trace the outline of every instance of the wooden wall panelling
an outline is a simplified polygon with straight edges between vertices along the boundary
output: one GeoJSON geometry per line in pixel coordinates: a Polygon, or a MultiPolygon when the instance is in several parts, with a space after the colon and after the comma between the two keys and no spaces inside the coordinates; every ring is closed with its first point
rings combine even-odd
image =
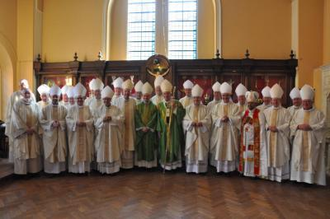
{"type": "MultiPolygon", "coordinates": [[[[140,80],[142,80],[142,82],[145,82],[146,75],[145,66],[145,62],[143,61],[113,61],[109,62],[109,60],[106,65],[104,73],[105,75],[105,80],[104,78],[105,85],[109,85],[113,90],[113,86],[112,83],[114,79],[118,77],[122,77],[124,81],[125,80],[128,79],[132,79],[132,76],[134,76],[133,79],[134,84],[138,82],[140,80]]],[[[132,92],[133,94],[134,92],[134,88],[132,92]]]]}
{"type": "Polygon", "coordinates": [[[202,98],[204,102],[205,94],[209,99],[212,94],[212,86],[215,80],[215,76],[214,71],[211,60],[176,60],[175,64],[175,78],[174,82],[178,88],[176,90],[177,98],[181,98],[185,96],[183,85],[184,82],[189,79],[195,84],[198,83],[204,90],[202,98]]]}
{"type": "MultiPolygon", "coordinates": [[[[177,86],[176,98],[182,97],[182,84],[186,79],[190,79],[196,83],[200,83],[206,93],[212,95],[211,87],[216,80],[221,83],[225,81],[233,83],[233,99],[236,100],[235,89],[239,83],[245,84],[248,89],[256,90],[260,91],[268,82],[269,87],[275,83],[280,82],[285,92],[283,99],[283,105],[286,106],[290,104],[289,92],[294,87],[296,68],[298,64],[297,60],[293,58],[285,60],[273,60],[251,59],[247,57],[243,59],[214,59],[192,60],[170,60],[171,67],[169,73],[164,77],[177,86]]],[[[54,77],[58,82],[59,78],[69,77],[73,77],[73,86],[78,81],[82,81],[87,86],[90,79],[94,77],[99,77],[103,79],[105,85],[112,85],[113,77],[122,77],[126,79],[133,75],[135,84],[138,80],[147,81],[153,86],[154,80],[154,76],[150,75],[146,70],[146,61],[103,61],[81,62],[77,61],[57,63],[43,63],[39,60],[34,63],[34,67],[37,85],[39,85],[48,78],[54,77]]]]}

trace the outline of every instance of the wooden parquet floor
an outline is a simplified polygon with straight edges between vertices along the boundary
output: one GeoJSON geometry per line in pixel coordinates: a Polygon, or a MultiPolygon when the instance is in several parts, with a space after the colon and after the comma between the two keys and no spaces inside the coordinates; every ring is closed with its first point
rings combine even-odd
{"type": "Polygon", "coordinates": [[[9,163],[8,160],[9,159],[4,159],[0,158],[0,179],[1,179],[8,176],[12,175],[14,172],[14,167],[13,163],[9,163]]]}
{"type": "Polygon", "coordinates": [[[167,172],[163,175],[160,170],[145,170],[135,169],[121,172],[114,176],[104,175],[94,172],[89,175],[82,175],[64,174],[53,177],[43,174],[31,177],[16,177],[0,182],[0,218],[98,218],[132,218],[136,219],[149,218],[330,218],[330,187],[311,186],[292,182],[279,183],[242,177],[235,174],[230,176],[218,175],[213,170],[205,175],[186,174],[183,170],[175,172],[167,172]]]}

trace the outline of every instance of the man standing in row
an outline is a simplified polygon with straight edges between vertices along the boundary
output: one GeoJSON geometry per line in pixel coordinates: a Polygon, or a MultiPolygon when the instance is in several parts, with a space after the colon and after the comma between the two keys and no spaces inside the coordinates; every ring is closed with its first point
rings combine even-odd
{"type": "Polygon", "coordinates": [[[94,155],[94,144],[93,131],[94,133],[93,117],[91,112],[89,106],[84,105],[84,98],[85,100],[87,89],[79,82],[74,88],[74,95],[77,101],[77,104],[70,107],[66,120],[68,131],[69,157],[68,162],[69,172],[76,173],[81,173],[90,172],[90,165],[93,159],[94,155]]]}
{"type": "Polygon", "coordinates": [[[121,163],[122,143],[123,141],[120,127],[122,127],[123,118],[122,113],[118,107],[111,105],[111,98],[113,97],[114,93],[110,87],[107,86],[102,90],[101,95],[104,103],[96,112],[96,116],[95,127],[97,130],[97,134],[95,142],[95,149],[97,166],[97,170],[102,173],[111,174],[115,173],[120,171],[121,163]]]}
{"type": "Polygon", "coordinates": [[[183,121],[183,126],[186,133],[185,155],[186,157],[186,172],[203,173],[207,172],[208,162],[209,143],[209,139],[211,123],[211,119],[206,106],[201,103],[201,97],[203,94],[203,90],[197,83],[192,90],[193,104],[189,105],[186,109],[186,114],[183,121]]]}
{"type": "Polygon", "coordinates": [[[263,88],[261,92],[262,93],[263,103],[264,104],[259,105],[257,108],[262,112],[266,109],[272,106],[271,103],[270,88],[271,87],[267,86],[263,88]]]}
{"type": "Polygon", "coordinates": [[[59,104],[59,99],[61,94],[61,90],[55,83],[50,89],[51,104],[42,109],[40,120],[40,124],[43,130],[44,166],[44,172],[52,174],[58,174],[66,170],[67,145],[66,136],[66,120],[67,110],[63,105],[59,104]]]}
{"type": "Polygon", "coordinates": [[[211,114],[213,109],[214,109],[215,105],[221,102],[221,97],[220,88],[221,84],[219,82],[215,82],[212,87],[213,93],[213,99],[212,101],[208,103],[207,107],[209,114],[211,114]]]}
{"type": "Polygon", "coordinates": [[[143,84],[141,80],[140,80],[135,84],[134,88],[135,92],[135,100],[137,105],[142,102],[142,90],[143,84]]]}
{"type": "Polygon", "coordinates": [[[43,84],[39,86],[37,90],[40,96],[40,98],[41,100],[37,102],[38,105],[40,110],[41,110],[45,107],[50,104],[49,91],[50,89],[48,85],[44,84],[43,84]]]}
{"type": "Polygon", "coordinates": [[[61,90],[62,96],[62,101],[58,102],[62,105],[67,108],[70,105],[68,95],[68,91],[71,87],[72,86],[64,85],[61,90]]]}
{"type": "Polygon", "coordinates": [[[164,80],[163,76],[160,75],[155,78],[154,84],[155,90],[155,95],[151,98],[151,102],[152,101],[154,105],[159,106],[157,105],[163,101],[163,97],[161,88],[161,84],[164,80]]]}
{"type": "Polygon", "coordinates": [[[289,111],[291,116],[293,116],[296,111],[302,108],[302,101],[299,89],[295,87],[295,88],[292,89],[290,93],[290,97],[292,101],[293,105],[287,108],[289,111]]]}
{"type": "Polygon", "coordinates": [[[240,121],[241,117],[239,112],[239,108],[234,102],[230,101],[230,97],[232,94],[232,87],[226,82],[222,83],[220,88],[222,99],[221,103],[216,105],[212,113],[212,117],[213,129],[211,137],[210,150],[211,156],[211,165],[216,167],[218,172],[223,172],[227,173],[235,171],[238,154],[238,149],[239,145],[238,140],[238,135],[240,127],[240,121]]]}
{"type": "Polygon", "coordinates": [[[239,108],[239,112],[241,116],[242,116],[247,109],[246,99],[245,95],[247,91],[246,87],[242,84],[241,83],[236,87],[235,91],[237,98],[238,102],[237,104],[239,108]]]}
{"type": "Polygon", "coordinates": [[[313,88],[308,85],[304,85],[300,92],[301,95],[303,108],[296,111],[292,119],[291,126],[291,131],[295,137],[293,143],[293,150],[291,162],[291,175],[290,179],[294,181],[303,182],[311,184],[326,185],[326,177],[324,157],[325,153],[325,121],[326,119],[323,113],[313,107],[314,93],[313,88]]]}
{"type": "Polygon", "coordinates": [[[193,103],[193,99],[191,95],[191,92],[194,85],[190,80],[186,80],[183,85],[185,94],[185,97],[181,98],[179,101],[182,105],[185,108],[189,106],[189,105],[193,103]]]}
{"type": "Polygon", "coordinates": [[[93,115],[95,114],[99,107],[103,105],[103,102],[101,98],[101,91],[103,90],[104,86],[103,82],[99,78],[95,78],[90,86],[94,93],[94,98],[91,99],[88,104],[93,115]]]}
{"type": "Polygon", "coordinates": [[[136,142],[135,165],[139,167],[143,167],[148,168],[157,167],[157,144],[158,146],[156,129],[157,123],[157,119],[158,113],[157,108],[150,100],[151,95],[153,90],[150,84],[147,82],[143,85],[142,90],[143,99],[142,103],[138,104],[136,108],[135,122],[136,134],[136,142]]]}
{"type": "Polygon", "coordinates": [[[268,172],[268,178],[269,180],[281,182],[282,180],[289,179],[290,175],[289,168],[290,153],[289,136],[290,130],[289,125],[291,117],[289,111],[281,106],[281,99],[283,95],[283,91],[281,87],[277,84],[275,84],[270,91],[272,107],[270,107],[263,111],[265,116],[265,128],[267,132],[267,150],[268,172]]]}
{"type": "Polygon", "coordinates": [[[39,115],[39,110],[38,106],[35,101],[32,99],[30,90],[28,88],[24,88],[21,90],[23,98],[22,98],[15,103],[12,110],[11,127],[13,142],[14,169],[14,173],[16,174],[39,173],[42,169],[42,161],[40,144],[39,135],[39,121],[38,123],[39,115]]]}
{"type": "Polygon", "coordinates": [[[123,93],[124,91],[124,96],[116,99],[117,100],[112,101],[112,105],[118,107],[122,112],[124,117],[123,130],[123,142],[122,163],[122,168],[126,169],[130,169],[134,167],[134,161],[135,139],[135,125],[134,120],[136,106],[136,102],[130,95],[134,85],[130,79],[127,79],[122,85],[123,93]]]}
{"type": "Polygon", "coordinates": [[[244,113],[242,118],[241,133],[240,145],[239,160],[239,166],[238,168],[239,172],[245,176],[252,177],[259,177],[259,176],[264,178],[268,177],[267,172],[267,157],[265,141],[264,136],[264,119],[263,115],[260,110],[256,108],[259,95],[256,91],[248,91],[246,94],[246,100],[248,105],[248,109],[244,113]]]}
{"type": "Polygon", "coordinates": [[[161,90],[165,99],[162,102],[158,104],[158,108],[159,112],[157,130],[160,134],[160,163],[162,167],[167,170],[173,170],[182,166],[181,149],[182,144],[183,146],[184,138],[182,126],[182,121],[185,114],[185,110],[182,105],[178,100],[171,99],[173,87],[169,81],[165,79],[161,84],[161,90]]]}

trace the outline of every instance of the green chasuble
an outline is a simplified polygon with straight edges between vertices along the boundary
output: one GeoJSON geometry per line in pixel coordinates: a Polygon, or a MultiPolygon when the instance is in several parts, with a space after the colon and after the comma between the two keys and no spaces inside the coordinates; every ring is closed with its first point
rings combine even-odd
{"type": "Polygon", "coordinates": [[[136,145],[135,150],[138,161],[144,160],[149,162],[155,160],[155,152],[157,144],[157,134],[156,129],[158,112],[156,107],[151,101],[147,104],[142,102],[136,106],[135,118],[136,138],[136,145]],[[148,132],[143,132],[142,129],[144,127],[150,128],[148,132]]]}
{"type": "Polygon", "coordinates": [[[158,103],[158,111],[159,109],[158,118],[157,131],[160,132],[160,141],[159,146],[160,160],[161,164],[163,164],[167,165],[173,163],[177,161],[181,161],[181,147],[184,143],[184,135],[182,125],[183,118],[185,115],[185,110],[180,102],[176,100],[171,100],[175,102],[175,107],[172,109],[169,103],[167,109],[165,102],[158,103]],[[169,116],[167,118],[167,111],[169,116]]]}

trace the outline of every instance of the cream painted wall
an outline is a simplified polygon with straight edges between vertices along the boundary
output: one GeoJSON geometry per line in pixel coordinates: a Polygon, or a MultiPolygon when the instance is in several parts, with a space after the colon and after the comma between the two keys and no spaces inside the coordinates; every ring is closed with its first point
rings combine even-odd
{"type": "MultiPolygon", "coordinates": [[[[222,0],[222,8],[223,58],[240,58],[244,56],[245,49],[249,47],[252,58],[288,58],[291,47],[291,2],[287,0],[265,0],[261,1],[257,0],[222,0]]],[[[73,53],[76,51],[80,54],[80,60],[94,60],[101,47],[103,0],[46,0],[44,4],[43,39],[43,55],[46,61],[65,61],[72,60],[73,53]]],[[[126,44],[127,0],[114,0],[110,17],[111,21],[110,59],[115,60],[126,59],[126,44]]],[[[213,1],[209,0],[199,1],[199,11],[198,54],[199,58],[213,58],[215,53],[214,36],[214,18],[213,1]]]]}
{"type": "Polygon", "coordinates": [[[222,49],[224,58],[240,58],[244,57],[246,48],[250,50],[251,58],[261,58],[278,59],[289,58],[291,47],[291,1],[287,0],[222,0],[222,49]]]}
{"type": "Polygon", "coordinates": [[[34,85],[33,83],[34,79],[33,70],[33,66],[34,36],[34,0],[18,0],[17,3],[17,70],[15,80],[16,84],[20,79],[24,78],[28,80],[31,88],[34,90],[34,85]]]}
{"type": "Polygon", "coordinates": [[[110,12],[111,17],[110,18],[111,31],[110,42],[110,60],[125,60],[126,58],[126,52],[127,44],[126,46],[127,38],[127,0],[117,0],[113,2],[112,9],[110,12]]]}
{"type": "Polygon", "coordinates": [[[215,21],[214,6],[211,0],[206,1],[200,0],[198,4],[198,48],[197,50],[198,54],[198,58],[203,59],[214,58],[216,53],[215,44],[215,21]]]}
{"type": "Polygon", "coordinates": [[[98,53],[101,49],[102,43],[102,29],[103,7],[103,0],[45,0],[44,4],[43,31],[43,60],[49,62],[56,62],[73,60],[74,53],[77,52],[80,60],[82,61],[87,60],[97,60],[98,53]]]}
{"type": "Polygon", "coordinates": [[[0,119],[3,120],[5,119],[5,111],[8,100],[10,95],[14,89],[14,73],[16,70],[16,64],[17,58],[16,54],[17,44],[17,0],[0,0],[0,62],[0,69],[1,73],[0,82],[0,102],[1,106],[0,109],[0,119]]]}
{"type": "Polygon", "coordinates": [[[324,0],[324,13],[323,34],[323,65],[330,64],[330,0],[324,0]]]}
{"type": "Polygon", "coordinates": [[[15,0],[0,0],[0,33],[4,35],[4,36],[10,43],[14,50],[16,50],[16,44],[17,28],[16,30],[17,24],[16,26],[17,18],[17,1],[15,0]]]}
{"type": "Polygon", "coordinates": [[[297,53],[297,57],[299,61],[299,66],[298,75],[299,73],[298,86],[301,87],[306,83],[313,84],[313,74],[314,70],[322,65],[323,41],[323,14],[324,0],[299,0],[299,11],[298,18],[299,16],[298,45],[299,48],[297,53]]]}

